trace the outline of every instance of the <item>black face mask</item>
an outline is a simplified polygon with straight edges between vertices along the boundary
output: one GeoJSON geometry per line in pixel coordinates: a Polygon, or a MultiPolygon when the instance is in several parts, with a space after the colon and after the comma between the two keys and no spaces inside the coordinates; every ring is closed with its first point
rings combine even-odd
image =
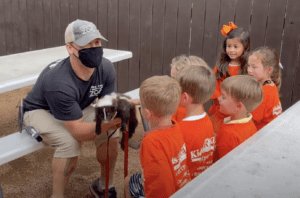
{"type": "MultiPolygon", "coordinates": [[[[84,66],[91,68],[95,68],[99,66],[101,64],[103,55],[103,48],[101,47],[95,47],[91,48],[87,48],[79,50],[78,51],[79,57],[73,55],[81,61],[84,66]]],[[[76,49],[74,46],[73,47],[76,49]]]]}

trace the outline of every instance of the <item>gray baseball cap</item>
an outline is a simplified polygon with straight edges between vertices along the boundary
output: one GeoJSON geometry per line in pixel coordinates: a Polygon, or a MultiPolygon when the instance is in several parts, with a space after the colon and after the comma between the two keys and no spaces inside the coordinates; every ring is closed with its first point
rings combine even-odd
{"type": "Polygon", "coordinates": [[[78,20],[74,21],[67,26],[65,33],[65,44],[73,42],[77,44],[79,46],[84,46],[91,42],[93,40],[97,38],[107,41],[108,40],[104,38],[96,27],[92,22],[84,21],[86,20],[82,20],[76,19],[78,20]]]}

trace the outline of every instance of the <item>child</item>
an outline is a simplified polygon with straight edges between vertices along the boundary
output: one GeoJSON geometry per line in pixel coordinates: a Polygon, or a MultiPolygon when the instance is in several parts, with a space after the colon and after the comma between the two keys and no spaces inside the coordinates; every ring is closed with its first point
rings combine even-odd
{"type": "Polygon", "coordinates": [[[262,102],[263,98],[263,93],[262,86],[257,82],[255,78],[245,75],[240,75],[236,76],[230,77],[224,80],[221,85],[221,97],[218,98],[220,106],[220,112],[231,116],[226,118],[225,118],[223,123],[220,127],[216,137],[216,149],[214,157],[214,161],[216,161],[224,156],[247,139],[255,133],[256,133],[257,129],[255,125],[252,120],[252,116],[250,112],[258,106],[262,102]]]}
{"type": "Polygon", "coordinates": [[[221,31],[224,36],[226,37],[223,43],[221,50],[219,59],[214,70],[217,80],[216,90],[211,98],[214,102],[213,106],[210,107],[209,111],[214,128],[215,133],[219,128],[222,123],[224,118],[228,116],[220,113],[219,108],[219,104],[217,98],[221,95],[220,90],[220,85],[224,79],[230,76],[234,76],[240,74],[246,74],[246,69],[247,69],[246,65],[250,47],[250,37],[248,32],[242,28],[236,28],[238,27],[231,22],[230,21],[229,26],[224,25],[221,31]]]}
{"type": "MultiPolygon", "coordinates": [[[[202,59],[196,56],[191,56],[181,55],[172,59],[171,68],[171,77],[175,78],[178,71],[188,65],[203,65],[207,67],[208,67],[206,62],[202,59]]],[[[173,116],[172,119],[178,122],[179,122],[186,117],[186,109],[183,107],[179,106],[177,109],[177,110],[173,116]]]]}
{"type": "Polygon", "coordinates": [[[249,65],[247,70],[249,75],[255,77],[259,83],[263,85],[264,98],[262,104],[255,109],[252,113],[254,122],[258,130],[260,129],[270,122],[282,113],[282,109],[279,97],[279,91],[281,84],[281,69],[279,65],[279,60],[278,56],[275,51],[275,50],[268,47],[260,47],[251,52],[249,59],[248,64],[249,65]]]}
{"type": "Polygon", "coordinates": [[[213,161],[213,156],[215,141],[213,127],[209,116],[203,111],[202,105],[211,97],[215,90],[216,83],[216,79],[212,70],[206,65],[198,65],[186,66],[179,71],[176,76],[176,79],[182,87],[182,91],[180,105],[186,108],[186,113],[187,117],[182,120],[179,124],[182,130],[184,139],[186,144],[187,154],[187,164],[189,168],[192,179],[201,173],[211,165],[213,161]]]}
{"type": "Polygon", "coordinates": [[[180,86],[176,80],[167,76],[155,76],[145,80],[140,87],[140,99],[143,118],[148,122],[151,131],[142,141],[139,156],[140,154],[140,161],[143,173],[143,175],[135,174],[129,178],[128,176],[124,182],[125,191],[127,194],[126,198],[133,197],[138,197],[142,196],[149,197],[169,197],[184,185],[190,181],[190,174],[186,162],[186,146],[178,123],[172,122],[171,118],[178,106],[181,92],[180,86]],[[145,182],[142,184],[141,179],[145,182]]]}

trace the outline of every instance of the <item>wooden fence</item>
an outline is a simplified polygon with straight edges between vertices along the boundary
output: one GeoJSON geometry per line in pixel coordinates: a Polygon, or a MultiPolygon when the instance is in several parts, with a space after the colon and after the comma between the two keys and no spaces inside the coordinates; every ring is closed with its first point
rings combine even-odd
{"type": "Polygon", "coordinates": [[[91,21],[96,24],[100,31],[109,41],[102,46],[115,49],[128,50],[133,51],[133,58],[115,65],[117,76],[117,87],[119,92],[124,92],[138,87],[143,80],[154,75],[169,75],[171,59],[176,55],[185,54],[197,55],[205,59],[212,68],[215,64],[223,37],[220,32],[222,25],[232,21],[250,31],[251,39],[251,49],[265,45],[276,49],[284,66],[282,87],[280,92],[282,104],[285,109],[300,99],[300,80],[296,79],[300,77],[299,43],[300,37],[300,0],[295,0],[0,0],[0,55],[4,55],[64,45],[64,31],[68,24],[78,18],[91,21]]]}

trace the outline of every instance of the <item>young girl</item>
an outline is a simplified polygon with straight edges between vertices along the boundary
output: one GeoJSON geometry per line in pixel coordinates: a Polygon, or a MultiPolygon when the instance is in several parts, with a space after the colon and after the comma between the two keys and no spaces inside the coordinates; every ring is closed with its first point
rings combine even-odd
{"type": "Polygon", "coordinates": [[[217,79],[216,90],[214,94],[211,98],[215,103],[210,107],[209,111],[214,128],[215,133],[217,133],[221,124],[223,123],[224,118],[229,116],[224,114],[219,111],[220,106],[217,98],[221,96],[220,90],[220,86],[223,80],[228,77],[240,74],[246,74],[247,70],[246,66],[250,48],[250,37],[248,32],[242,28],[238,28],[233,22],[230,22],[228,26],[224,24],[221,32],[225,37],[221,50],[219,59],[214,69],[215,74],[217,79]]]}
{"type": "Polygon", "coordinates": [[[248,66],[247,71],[249,75],[255,77],[259,83],[263,85],[263,92],[264,92],[262,104],[258,106],[255,110],[251,112],[253,116],[253,120],[258,130],[260,129],[270,122],[275,118],[282,113],[282,109],[279,97],[279,91],[281,84],[281,69],[279,65],[279,59],[277,54],[274,49],[267,47],[260,47],[251,52],[248,62],[248,66]]]}

